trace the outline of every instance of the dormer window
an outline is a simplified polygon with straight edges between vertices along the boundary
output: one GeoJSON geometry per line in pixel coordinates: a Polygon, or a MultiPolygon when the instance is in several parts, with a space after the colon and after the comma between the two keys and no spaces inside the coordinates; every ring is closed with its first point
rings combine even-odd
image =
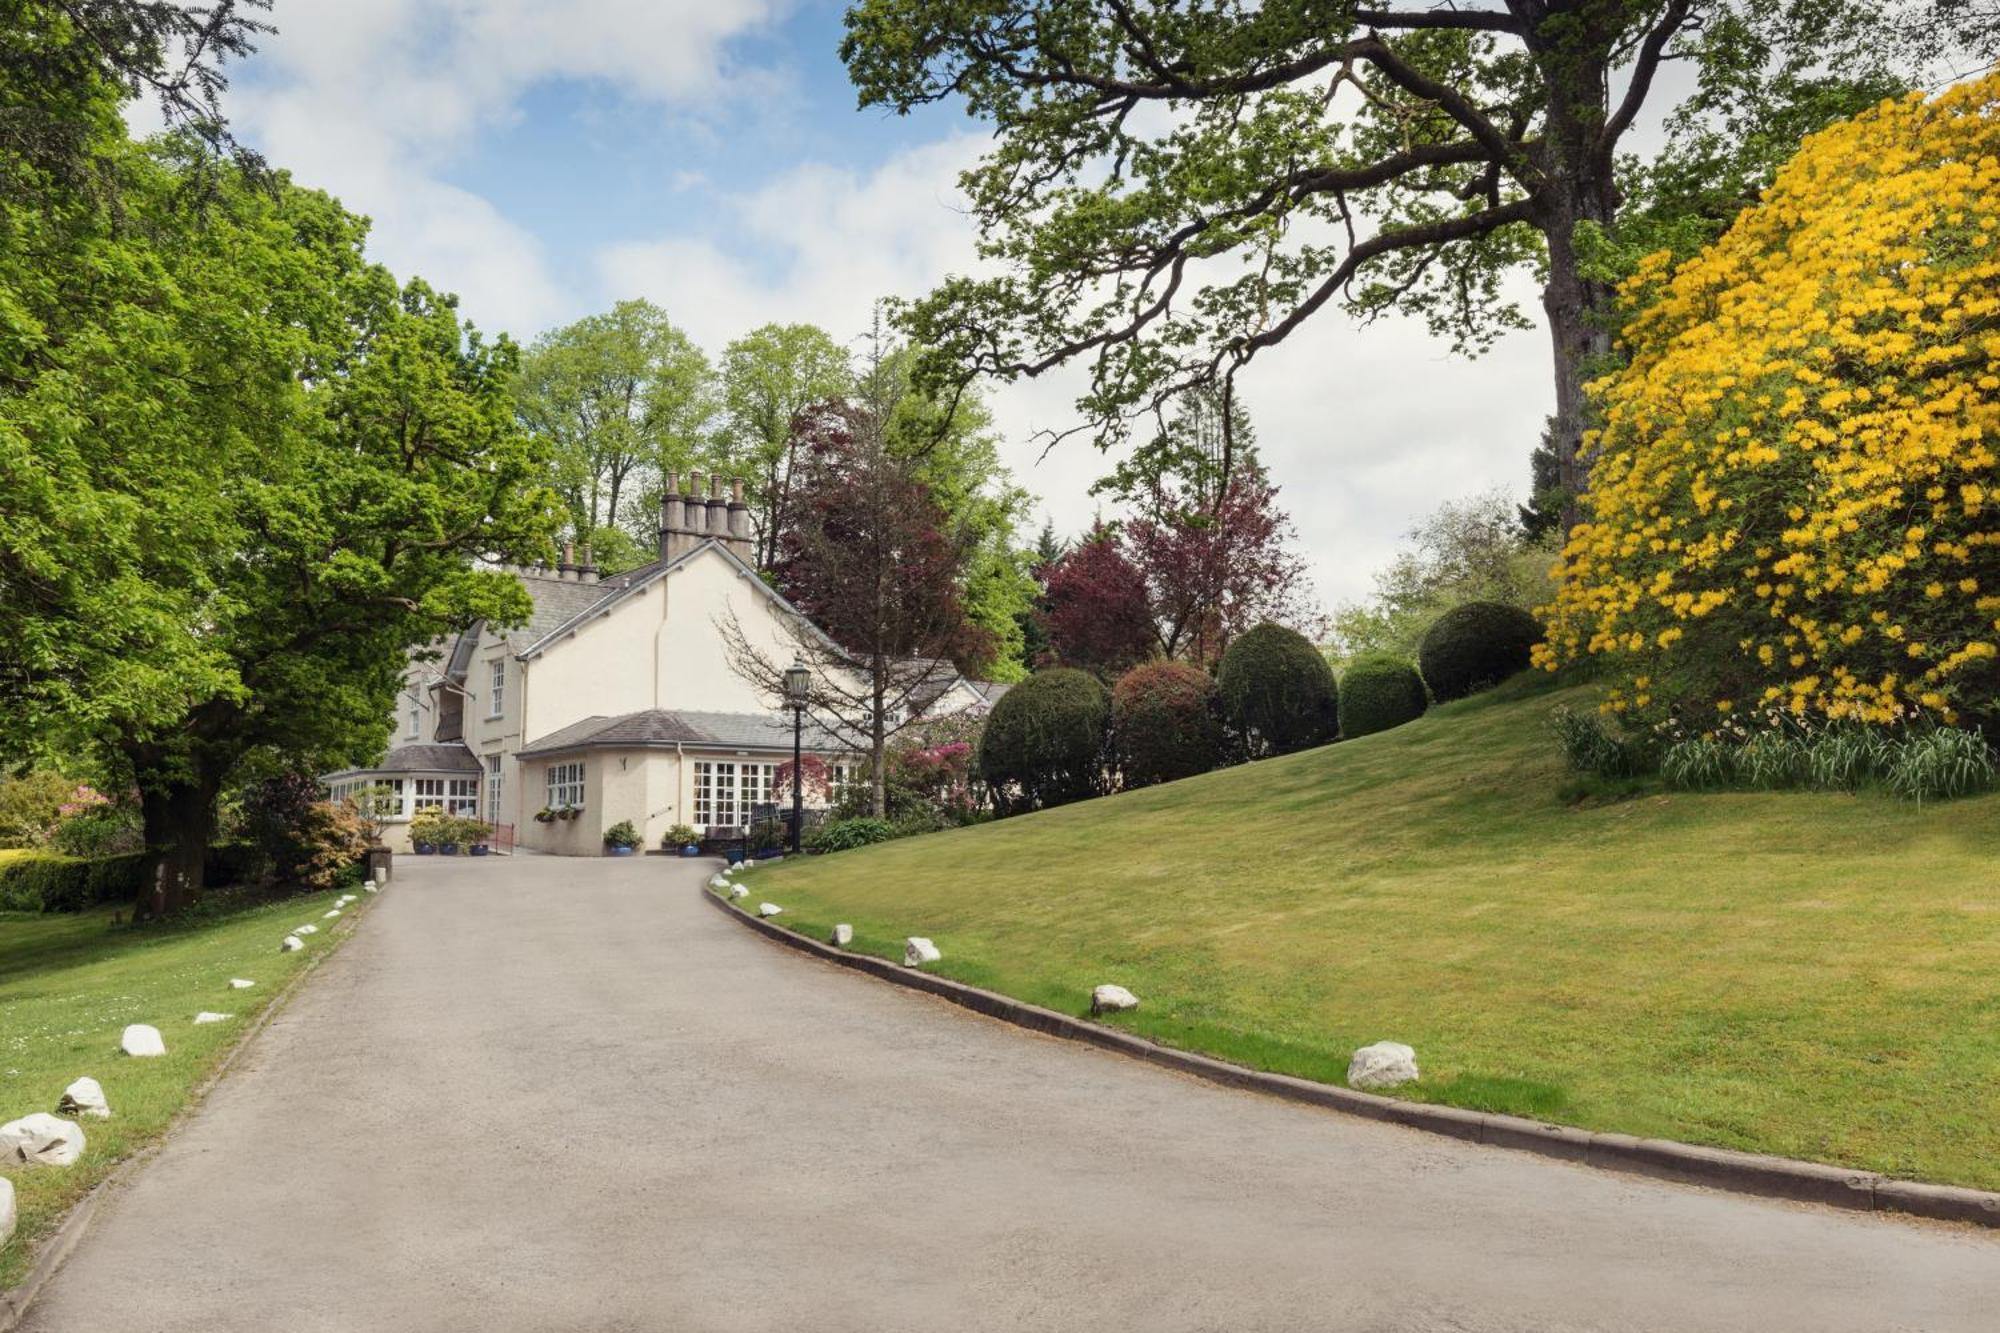
{"type": "Polygon", "coordinates": [[[501,717],[504,711],[504,701],[506,677],[505,658],[493,660],[490,665],[489,710],[486,716],[490,719],[501,717]]]}

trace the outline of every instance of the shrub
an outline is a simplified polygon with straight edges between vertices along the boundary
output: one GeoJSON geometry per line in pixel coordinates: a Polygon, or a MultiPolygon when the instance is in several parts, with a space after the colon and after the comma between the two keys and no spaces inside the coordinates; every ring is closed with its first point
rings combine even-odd
{"type": "Polygon", "coordinates": [[[143,827],[138,812],[129,807],[107,803],[92,804],[63,818],[56,828],[50,845],[62,854],[83,858],[98,858],[135,853],[144,849],[143,827]]]}
{"type": "Polygon", "coordinates": [[[668,829],[662,839],[662,849],[667,850],[683,848],[690,845],[698,845],[701,837],[692,826],[684,823],[677,823],[668,829]]]}
{"type": "Polygon", "coordinates": [[[367,822],[348,805],[322,801],[310,804],[286,843],[292,857],[289,868],[280,867],[284,877],[310,890],[321,891],[336,887],[346,880],[358,878],[358,870],[371,841],[367,822]]]}
{"type": "Polygon", "coordinates": [[[1734,747],[1713,737],[1701,736],[1677,741],[1666,748],[1661,757],[1662,778],[1672,787],[1688,790],[1703,790],[1726,786],[1735,778],[1734,747]]]}
{"type": "Polygon", "coordinates": [[[1236,730],[1251,754],[1286,753],[1319,745],[1334,739],[1338,731],[1338,690],[1330,666],[1316,647],[1298,632],[1269,622],[1256,626],[1233,641],[1223,655],[1217,677],[1218,693],[1227,722],[1236,730]]]}
{"type": "MultiPolygon", "coordinates": [[[[1711,248],[1673,270],[1665,254],[1646,262],[1627,286],[1626,366],[1593,387],[1601,420],[1584,517],[1565,549],[1544,666],[1596,655],[1623,677],[1611,706],[1642,716],[1715,717],[1768,703],[1799,717],[1891,726],[1917,715],[1990,724],[2000,713],[2000,588],[1994,578],[1995,446],[2000,426],[1989,299],[2000,283],[2000,124],[1998,72],[1927,98],[1912,92],[1806,138],[1763,195],[1711,248]]],[[[1940,754],[1961,742],[1927,741],[1940,754]]]]}
{"type": "Polygon", "coordinates": [[[1759,731],[1740,747],[1733,759],[1739,782],[1764,791],[1803,787],[1809,770],[1809,742],[1803,737],[1784,730],[1759,731]]]}
{"type": "Polygon", "coordinates": [[[457,842],[455,822],[440,809],[426,809],[416,813],[409,822],[408,833],[413,843],[432,845],[441,845],[457,842]]]}
{"type": "Polygon", "coordinates": [[[1372,653],[1355,657],[1339,678],[1337,704],[1340,734],[1350,739],[1400,726],[1421,716],[1428,708],[1424,684],[1413,665],[1387,654],[1372,653]]]}
{"type": "Polygon", "coordinates": [[[144,884],[149,857],[143,853],[91,860],[48,854],[15,857],[0,863],[0,910],[74,912],[104,904],[136,901],[144,884]]]}
{"type": "Polygon", "coordinates": [[[1806,766],[1808,783],[1818,789],[1851,791],[1887,777],[1898,750],[1881,731],[1854,725],[1836,725],[1822,731],[1809,742],[1806,766]]]}
{"type": "Polygon", "coordinates": [[[637,830],[631,821],[625,820],[614,824],[605,830],[602,836],[604,844],[609,847],[620,848],[637,848],[642,840],[637,830]]]}
{"type": "Polygon", "coordinates": [[[71,801],[77,789],[74,782],[51,770],[33,770],[18,776],[0,777],[0,848],[38,848],[47,844],[60,821],[62,807],[71,801]]]}
{"type": "Polygon", "coordinates": [[[1110,700],[1104,686],[1092,675],[1074,668],[1057,668],[1036,673],[1004,694],[990,713],[978,749],[978,771],[1002,803],[1016,810],[1030,810],[1090,797],[1103,791],[1110,700]]]}
{"type": "Polygon", "coordinates": [[[783,820],[774,818],[758,821],[748,829],[749,841],[752,849],[779,848],[788,848],[790,840],[789,829],[783,820]]]}
{"type": "Polygon", "coordinates": [[[1638,776],[1650,768],[1646,749],[1631,738],[1611,734],[1596,713],[1582,713],[1564,706],[1551,710],[1549,722],[1571,771],[1616,779],[1638,776]]]}
{"type": "Polygon", "coordinates": [[[1534,616],[1521,608],[1496,602],[1476,601],[1458,606],[1437,619],[1424,634],[1418,655],[1423,680],[1439,703],[1459,699],[1496,684],[1531,665],[1532,651],[1542,638],[1542,626],[1534,616]]]}
{"type": "Polygon", "coordinates": [[[1221,762],[1224,738],[1216,683],[1208,673],[1185,662],[1163,661],[1136,666],[1118,680],[1112,691],[1112,729],[1119,767],[1126,786],[1135,787],[1170,781],[1209,771],[1221,762]]]}
{"type": "Polygon", "coordinates": [[[805,849],[817,852],[833,852],[865,846],[890,840],[896,835],[889,821],[866,817],[830,821],[814,828],[805,835],[805,849]]]}

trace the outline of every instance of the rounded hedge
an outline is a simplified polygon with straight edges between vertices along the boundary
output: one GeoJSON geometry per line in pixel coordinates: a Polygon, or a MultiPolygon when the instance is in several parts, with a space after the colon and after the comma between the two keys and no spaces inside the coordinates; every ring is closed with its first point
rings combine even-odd
{"type": "Polygon", "coordinates": [[[1286,753],[1330,742],[1338,733],[1338,691],[1332,671],[1320,651],[1303,636],[1282,626],[1265,622],[1239,636],[1225,652],[1217,676],[1218,693],[1228,722],[1242,737],[1251,754],[1286,753]]]}
{"type": "Polygon", "coordinates": [[[1540,620],[1521,608],[1490,601],[1464,603],[1440,616],[1425,633],[1419,647],[1419,665],[1424,683],[1439,702],[1457,699],[1491,686],[1530,666],[1531,649],[1543,638],[1540,620]]]}
{"type": "Polygon", "coordinates": [[[1425,688],[1415,666],[1386,653],[1369,653],[1353,658],[1339,679],[1338,711],[1341,737],[1349,739],[1397,727],[1422,716],[1428,706],[1425,688]]]}
{"type": "Polygon", "coordinates": [[[1112,690],[1112,728],[1119,767],[1128,788],[1156,784],[1208,772],[1220,764],[1224,737],[1215,681],[1202,669],[1180,661],[1156,661],[1133,668],[1118,680],[1112,690]]]}
{"type": "Polygon", "coordinates": [[[1002,809],[1033,809],[1097,795],[1103,790],[1105,747],[1110,716],[1109,693],[1095,676],[1072,667],[1040,671],[1003,694],[987,718],[978,751],[978,772],[994,788],[996,803],[1002,809]]]}

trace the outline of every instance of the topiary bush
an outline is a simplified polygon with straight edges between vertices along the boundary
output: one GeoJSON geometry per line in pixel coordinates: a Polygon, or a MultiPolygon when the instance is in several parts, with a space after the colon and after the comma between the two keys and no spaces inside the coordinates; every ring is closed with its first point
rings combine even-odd
{"type": "Polygon", "coordinates": [[[1418,654],[1422,678],[1436,700],[1444,702],[1461,698],[1491,686],[1529,667],[1534,647],[1542,641],[1543,629],[1536,617],[1523,609],[1496,602],[1474,601],[1455,608],[1439,617],[1424,634],[1418,654]]]}
{"type": "Polygon", "coordinates": [[[103,904],[135,901],[146,878],[147,854],[142,853],[97,859],[81,859],[52,854],[36,854],[0,861],[0,910],[25,911],[77,912],[103,904]]]}
{"type": "Polygon", "coordinates": [[[1112,731],[1118,766],[1128,788],[1150,785],[1204,773],[1220,765],[1224,739],[1216,682],[1207,672],[1184,662],[1160,661],[1137,666],[1118,679],[1112,691],[1112,731]]]}
{"type": "Polygon", "coordinates": [[[1422,716],[1428,705],[1423,681],[1412,665],[1387,653],[1360,654],[1350,662],[1338,681],[1338,717],[1341,736],[1349,739],[1397,727],[1422,716]]]}
{"type": "Polygon", "coordinates": [[[1303,635],[1274,623],[1263,623],[1240,635],[1225,652],[1217,675],[1218,694],[1226,720],[1237,731],[1250,755],[1281,754],[1324,744],[1338,735],[1338,687],[1324,655],[1303,635]]]}
{"type": "Polygon", "coordinates": [[[1110,696],[1098,678],[1076,668],[1058,668],[1038,672],[1003,695],[990,713],[978,747],[978,772],[994,793],[995,804],[1004,814],[1047,807],[1101,794],[1105,785],[1106,744],[1111,712],[1110,696]]]}

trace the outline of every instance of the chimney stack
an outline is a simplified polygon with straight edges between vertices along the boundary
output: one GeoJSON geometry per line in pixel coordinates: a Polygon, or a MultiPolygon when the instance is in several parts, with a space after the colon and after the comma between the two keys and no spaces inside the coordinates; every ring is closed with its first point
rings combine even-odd
{"type": "Polygon", "coordinates": [[[745,498],[744,482],[740,477],[732,480],[728,517],[729,546],[745,563],[754,564],[750,510],[745,498]]]}
{"type": "Polygon", "coordinates": [[[683,527],[683,504],[679,491],[680,473],[670,471],[665,474],[660,510],[658,542],[658,557],[662,560],[669,560],[679,553],[673,538],[683,527]]]}
{"type": "Polygon", "coordinates": [[[671,562],[708,540],[716,540],[748,563],[754,561],[750,514],[742,479],[726,479],[719,473],[708,475],[705,493],[703,473],[666,473],[666,489],[661,501],[660,558],[671,562]]]}

